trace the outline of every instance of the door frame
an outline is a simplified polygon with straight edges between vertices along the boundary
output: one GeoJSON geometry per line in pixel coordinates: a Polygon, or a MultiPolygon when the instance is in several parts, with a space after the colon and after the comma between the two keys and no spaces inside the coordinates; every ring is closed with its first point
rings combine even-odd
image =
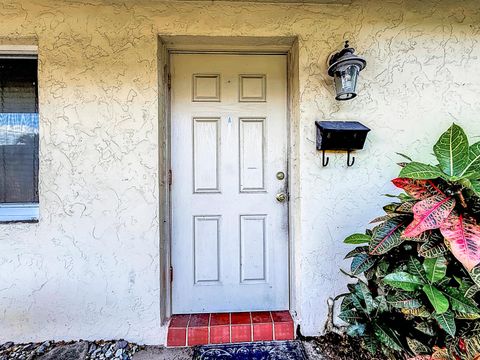
{"type": "Polygon", "coordinates": [[[297,298],[299,283],[298,271],[299,267],[299,236],[298,232],[300,217],[292,214],[299,214],[299,130],[299,112],[298,41],[297,37],[222,37],[171,35],[159,35],[157,56],[158,68],[158,79],[159,125],[158,129],[159,153],[159,238],[160,280],[160,316],[162,325],[167,323],[172,314],[172,286],[171,259],[172,237],[171,233],[172,225],[172,212],[171,193],[169,184],[172,179],[170,170],[171,166],[171,130],[170,65],[170,55],[180,53],[191,54],[285,55],[287,58],[287,144],[288,148],[287,159],[287,194],[289,194],[288,211],[288,235],[289,309],[295,319],[300,317],[297,298]]]}

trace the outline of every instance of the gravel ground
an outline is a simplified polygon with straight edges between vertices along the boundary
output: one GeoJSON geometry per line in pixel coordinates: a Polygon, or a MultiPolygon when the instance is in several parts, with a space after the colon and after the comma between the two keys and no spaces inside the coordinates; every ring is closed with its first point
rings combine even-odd
{"type": "Polygon", "coordinates": [[[109,341],[99,340],[101,341],[89,342],[84,341],[74,342],[60,342],[46,341],[42,343],[36,343],[16,344],[9,342],[0,345],[0,360],[8,360],[12,359],[25,360],[52,360],[56,359],[69,360],[85,359],[86,360],[131,360],[135,353],[143,349],[143,347],[136,344],[129,343],[125,340],[109,341]]]}
{"type": "MultiPolygon", "coordinates": [[[[42,343],[15,344],[11,342],[0,345],[0,360],[16,359],[21,360],[156,360],[190,360],[194,351],[190,348],[174,348],[168,349],[163,347],[145,346],[129,343],[125,340],[107,341],[101,340],[92,342],[83,341],[71,342],[60,342],[46,341],[42,343]]],[[[302,339],[307,355],[309,360],[384,360],[373,357],[366,351],[361,348],[357,340],[333,333],[328,333],[320,337],[302,339]]]]}

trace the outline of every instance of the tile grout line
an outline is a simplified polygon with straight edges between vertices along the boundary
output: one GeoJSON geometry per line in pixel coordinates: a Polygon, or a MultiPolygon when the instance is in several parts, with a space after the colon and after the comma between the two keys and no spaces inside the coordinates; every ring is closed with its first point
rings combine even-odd
{"type": "Polygon", "coordinates": [[[270,310],[269,314],[272,325],[272,338],[275,342],[275,324],[273,318],[272,312],[270,310]]]}
{"type": "Polygon", "coordinates": [[[232,313],[228,313],[228,325],[230,328],[229,338],[230,340],[230,345],[232,342],[232,313]]]}
{"type": "Polygon", "coordinates": [[[186,330],[186,337],[185,342],[186,346],[189,346],[189,327],[192,315],[190,314],[189,313],[188,323],[187,321],[186,330]]]}
{"type": "Polygon", "coordinates": [[[254,342],[254,332],[253,321],[253,317],[252,312],[249,312],[250,318],[250,328],[251,332],[250,341],[254,342]]]}
{"type": "Polygon", "coordinates": [[[209,314],[208,324],[207,331],[207,344],[211,344],[211,318],[212,314],[210,312],[209,314]]]}

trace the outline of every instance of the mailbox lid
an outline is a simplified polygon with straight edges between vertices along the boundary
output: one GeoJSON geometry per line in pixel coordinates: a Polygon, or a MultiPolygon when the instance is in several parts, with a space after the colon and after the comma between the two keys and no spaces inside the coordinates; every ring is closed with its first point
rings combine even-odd
{"type": "Polygon", "coordinates": [[[357,121],[316,121],[317,133],[317,150],[358,150],[363,148],[367,134],[370,130],[369,128],[357,121]]]}

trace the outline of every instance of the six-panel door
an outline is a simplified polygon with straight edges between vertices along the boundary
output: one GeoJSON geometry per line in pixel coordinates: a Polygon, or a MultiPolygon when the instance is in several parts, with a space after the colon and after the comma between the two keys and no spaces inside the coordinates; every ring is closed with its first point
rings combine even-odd
{"type": "Polygon", "coordinates": [[[275,197],[287,191],[286,175],[282,180],[280,173],[287,174],[286,74],[286,57],[281,55],[226,55],[204,54],[173,54],[171,58],[172,95],[171,148],[173,180],[172,189],[172,263],[174,271],[172,313],[274,310],[288,309],[288,207],[286,201],[280,203],[275,197]]]}

